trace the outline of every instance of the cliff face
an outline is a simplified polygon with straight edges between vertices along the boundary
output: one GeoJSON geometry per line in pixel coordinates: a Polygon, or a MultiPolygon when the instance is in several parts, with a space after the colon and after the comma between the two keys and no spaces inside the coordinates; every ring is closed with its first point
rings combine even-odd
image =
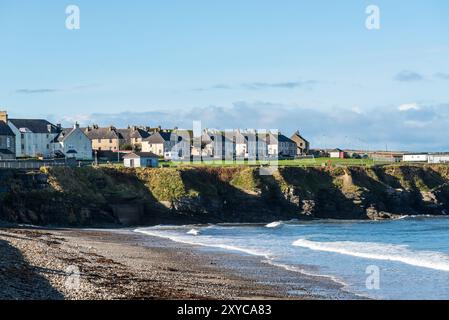
{"type": "Polygon", "coordinates": [[[0,219],[5,221],[44,225],[85,226],[109,226],[145,224],[207,222],[268,222],[276,220],[298,218],[371,219],[393,218],[397,215],[412,215],[425,214],[440,215],[449,213],[449,166],[408,166],[356,167],[327,169],[290,167],[282,168],[272,176],[260,176],[258,168],[242,167],[167,168],[157,169],[71,168],[56,168],[35,172],[25,172],[9,170],[0,170],[0,219]]]}

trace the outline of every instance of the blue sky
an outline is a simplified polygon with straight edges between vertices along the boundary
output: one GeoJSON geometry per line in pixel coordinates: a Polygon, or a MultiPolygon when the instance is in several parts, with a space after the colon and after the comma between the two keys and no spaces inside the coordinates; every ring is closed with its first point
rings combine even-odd
{"type": "Polygon", "coordinates": [[[357,1],[353,0],[277,1],[206,1],[200,0],[184,1],[38,1],[0,0],[0,106],[14,117],[42,117],[67,124],[77,120],[84,124],[95,122],[120,126],[132,124],[191,127],[191,120],[202,120],[205,127],[228,128],[246,127],[265,128],[278,128],[288,134],[298,129],[311,140],[313,146],[416,150],[449,150],[449,141],[443,133],[449,123],[449,3],[445,0],[415,1],[357,1]],[[81,11],[81,30],[65,29],[65,7],[70,4],[77,4],[81,11]],[[366,7],[371,4],[379,5],[381,15],[381,30],[365,29],[366,7]]]}

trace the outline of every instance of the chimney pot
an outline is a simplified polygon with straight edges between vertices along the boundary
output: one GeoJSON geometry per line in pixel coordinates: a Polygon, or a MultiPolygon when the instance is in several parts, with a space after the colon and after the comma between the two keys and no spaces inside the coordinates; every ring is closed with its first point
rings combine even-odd
{"type": "Polygon", "coordinates": [[[6,123],[8,122],[8,115],[7,111],[0,111],[0,121],[2,121],[6,123]]]}

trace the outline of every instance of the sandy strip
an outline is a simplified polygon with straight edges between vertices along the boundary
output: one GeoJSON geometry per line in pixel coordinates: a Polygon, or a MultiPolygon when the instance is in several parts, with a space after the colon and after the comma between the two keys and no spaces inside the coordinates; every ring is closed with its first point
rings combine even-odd
{"type": "Polygon", "coordinates": [[[332,299],[353,298],[334,283],[320,279],[285,270],[260,262],[258,258],[238,254],[218,253],[154,237],[150,237],[128,231],[51,230],[37,229],[4,228],[0,230],[0,299],[72,299],[76,300],[95,299],[332,299]],[[79,270],[80,274],[79,281],[75,274],[79,270]]]}

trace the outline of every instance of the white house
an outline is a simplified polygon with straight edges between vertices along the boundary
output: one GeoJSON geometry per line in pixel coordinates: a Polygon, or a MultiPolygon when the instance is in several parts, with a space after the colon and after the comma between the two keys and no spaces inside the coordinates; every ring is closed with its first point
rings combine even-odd
{"type": "Polygon", "coordinates": [[[403,161],[406,162],[428,162],[429,160],[429,154],[425,153],[409,153],[403,155],[403,161]]]}
{"type": "Polygon", "coordinates": [[[53,143],[52,143],[62,130],[60,126],[56,126],[45,120],[39,119],[8,119],[8,125],[14,133],[16,137],[15,141],[16,145],[16,157],[34,157],[41,156],[46,158],[50,158],[54,154],[53,143]]]}
{"type": "Polygon", "coordinates": [[[337,149],[330,150],[328,153],[330,158],[337,158],[344,159],[345,157],[345,152],[342,150],[337,148],[337,149]]]}
{"type": "Polygon", "coordinates": [[[149,152],[133,152],[124,156],[124,166],[129,168],[148,167],[158,167],[159,165],[159,156],[153,153],[149,152]]]}
{"type": "Polygon", "coordinates": [[[79,126],[78,124],[75,124],[73,128],[70,128],[62,130],[53,142],[54,155],[62,155],[68,158],[73,158],[77,160],[92,160],[92,142],[79,126]]]}
{"type": "Polygon", "coordinates": [[[434,164],[449,163],[449,153],[445,153],[447,154],[432,154],[428,156],[428,163],[434,164]]]}

